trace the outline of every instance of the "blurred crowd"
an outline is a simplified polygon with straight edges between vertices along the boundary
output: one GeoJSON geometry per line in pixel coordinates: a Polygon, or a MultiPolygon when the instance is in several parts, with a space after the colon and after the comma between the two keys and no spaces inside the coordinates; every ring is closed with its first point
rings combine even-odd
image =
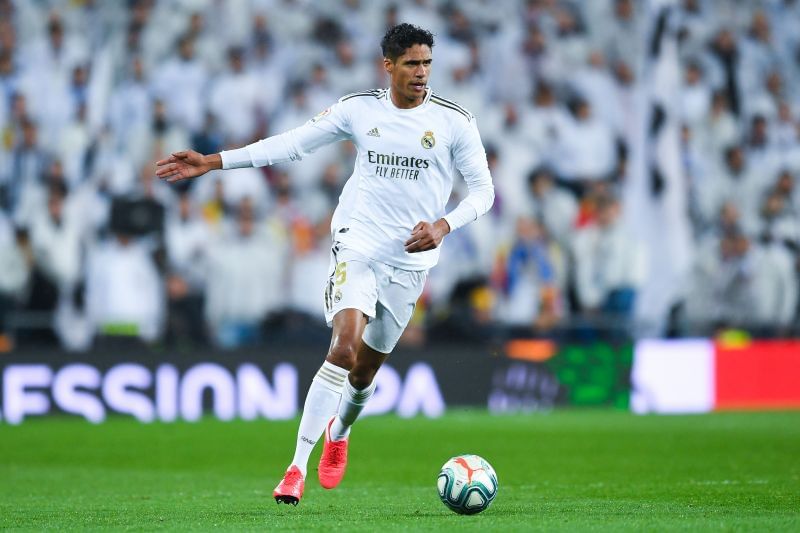
{"type": "MultiPolygon", "coordinates": [[[[378,42],[389,25],[408,21],[435,32],[433,89],[476,115],[496,186],[496,206],[487,216],[448,237],[407,333],[406,342],[419,342],[434,328],[478,335],[497,327],[537,334],[623,326],[635,334],[637,295],[652,282],[648,251],[659,244],[638,239],[629,220],[630,149],[640,131],[634,110],[647,85],[648,37],[654,25],[653,3],[673,6],[668,20],[679,46],[680,165],[688,193],[682,211],[692,231],[692,262],[661,334],[708,334],[732,326],[767,335],[797,334],[800,219],[800,1],[677,0],[673,1],[437,0],[134,0],[111,2],[92,0],[0,0],[0,350],[49,335],[71,350],[87,349],[98,335],[136,336],[146,341],[237,347],[294,328],[322,324],[322,289],[328,274],[330,217],[355,156],[351,143],[340,143],[292,165],[211,173],[193,182],[169,185],[154,178],[155,161],[185,147],[211,154],[299,126],[347,93],[387,85],[378,42]]],[[[457,184],[452,203],[466,192],[457,184]]]]}

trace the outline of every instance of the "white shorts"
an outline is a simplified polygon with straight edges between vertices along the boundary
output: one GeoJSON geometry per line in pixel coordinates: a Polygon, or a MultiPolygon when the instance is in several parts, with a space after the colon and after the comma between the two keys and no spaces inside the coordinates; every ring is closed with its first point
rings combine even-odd
{"type": "Polygon", "coordinates": [[[368,258],[338,242],[334,242],[331,252],[330,274],[324,295],[325,318],[330,327],[336,313],[344,309],[359,309],[369,318],[362,340],[371,348],[381,353],[388,354],[394,349],[401,335],[411,318],[418,299],[422,292],[428,271],[412,271],[400,269],[368,258]]]}

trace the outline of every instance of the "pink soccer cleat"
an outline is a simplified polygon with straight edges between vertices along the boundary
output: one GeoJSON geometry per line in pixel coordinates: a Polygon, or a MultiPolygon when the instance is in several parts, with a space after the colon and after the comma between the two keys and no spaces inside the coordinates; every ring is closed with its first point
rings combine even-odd
{"type": "Polygon", "coordinates": [[[344,475],[347,463],[348,438],[338,441],[332,441],[330,437],[330,429],[335,417],[328,422],[325,432],[324,448],[320,460],[318,472],[320,484],[327,489],[335,488],[341,481],[344,475]]]}
{"type": "Polygon", "coordinates": [[[298,467],[293,465],[286,472],[284,477],[273,492],[273,496],[278,504],[282,503],[296,505],[298,504],[303,494],[304,488],[304,479],[302,474],[298,467]]]}

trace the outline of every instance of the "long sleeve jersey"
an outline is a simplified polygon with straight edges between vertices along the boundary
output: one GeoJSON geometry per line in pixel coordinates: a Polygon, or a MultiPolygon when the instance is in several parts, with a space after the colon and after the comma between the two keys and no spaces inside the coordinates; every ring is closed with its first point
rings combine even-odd
{"type": "Polygon", "coordinates": [[[333,216],[332,229],[337,240],[368,257],[406,270],[427,270],[438,262],[439,248],[417,253],[407,253],[403,247],[414,226],[421,221],[433,222],[444,216],[452,231],[476,219],[490,209],[494,199],[494,191],[485,153],[474,118],[467,110],[455,103],[437,96],[429,88],[422,104],[409,110],[394,106],[388,88],[348,94],[300,127],[256,142],[241,149],[222,152],[223,168],[262,166],[301,159],[322,146],[345,139],[350,139],[358,150],[353,173],[346,183],[333,216]],[[469,192],[456,208],[445,214],[457,170],[465,179],[469,192]]]}

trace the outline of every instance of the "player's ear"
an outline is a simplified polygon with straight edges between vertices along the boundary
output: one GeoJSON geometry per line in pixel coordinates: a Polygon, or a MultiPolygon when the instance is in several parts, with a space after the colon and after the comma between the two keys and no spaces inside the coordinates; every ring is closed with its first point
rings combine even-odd
{"type": "Polygon", "coordinates": [[[392,61],[388,58],[384,57],[383,64],[384,62],[384,67],[386,72],[391,75],[393,67],[394,67],[394,62],[392,61]]]}

